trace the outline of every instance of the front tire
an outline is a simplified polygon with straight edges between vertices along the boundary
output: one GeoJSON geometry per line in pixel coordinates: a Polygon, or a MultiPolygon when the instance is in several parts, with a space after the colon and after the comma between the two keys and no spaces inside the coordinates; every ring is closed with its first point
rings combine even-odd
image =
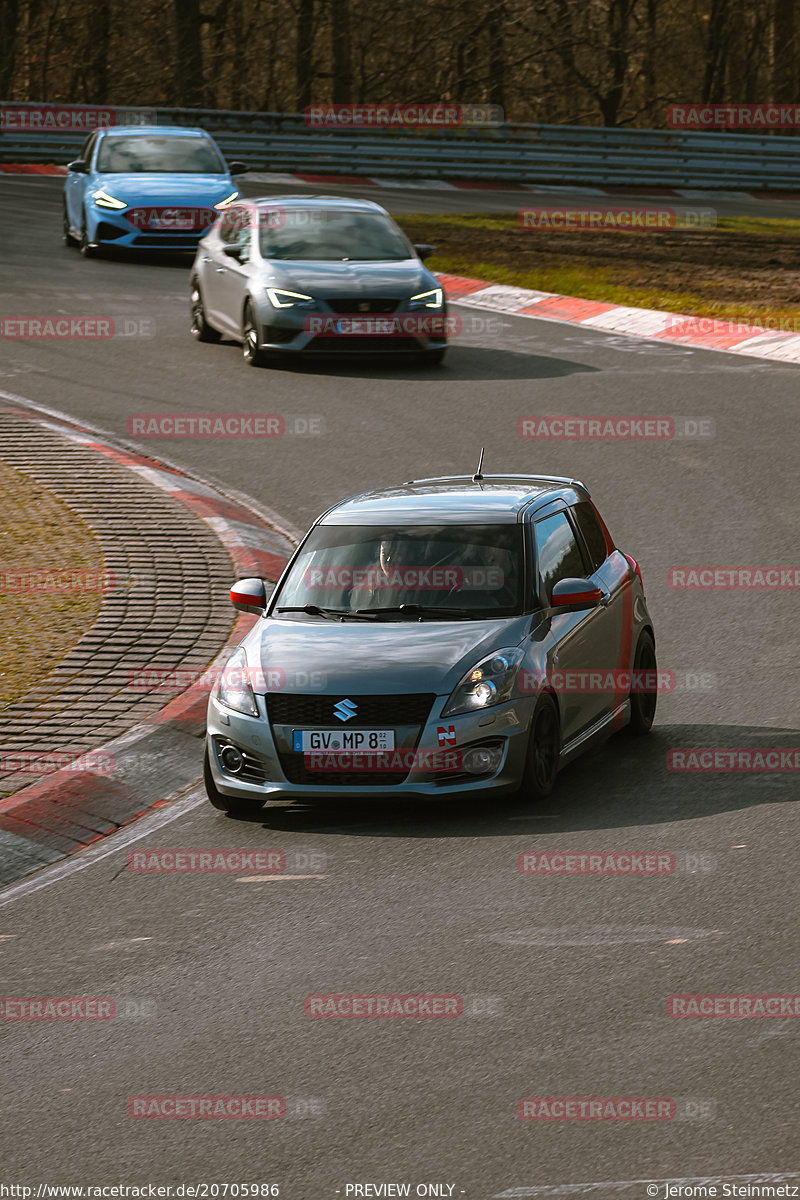
{"type": "Polygon", "coordinates": [[[258,327],[252,304],[248,301],[245,307],[242,328],[242,349],[244,361],[251,367],[265,367],[268,361],[265,351],[258,346],[258,327]]]}
{"type": "Polygon", "coordinates": [[[540,696],[533,714],[525,769],[519,791],[519,798],[527,802],[536,802],[549,796],[554,787],[558,770],[561,745],[558,708],[552,695],[545,693],[540,696]]]}
{"type": "Polygon", "coordinates": [[[630,697],[631,715],[627,729],[632,736],[641,736],[650,732],[654,721],[657,702],[657,667],[654,638],[646,629],[640,634],[634,658],[634,673],[639,671],[646,672],[652,676],[653,690],[645,691],[632,689],[630,697]]]}
{"type": "Polygon", "coordinates": [[[82,256],[86,258],[96,257],[97,252],[97,246],[92,244],[89,240],[86,222],[86,215],[84,210],[83,217],[83,222],[79,242],[79,250],[82,256]]]}
{"type": "Polygon", "coordinates": [[[251,800],[226,796],[218,790],[215,784],[211,770],[208,747],[204,756],[203,780],[207,797],[212,806],[217,810],[228,813],[232,817],[247,817],[257,814],[264,804],[251,800]]]}
{"type": "Polygon", "coordinates": [[[208,343],[215,343],[220,341],[222,335],[208,323],[198,280],[193,280],[191,286],[191,332],[197,341],[208,343]]]}
{"type": "Polygon", "coordinates": [[[71,246],[75,244],[77,240],[72,232],[66,205],[66,200],[63,203],[63,241],[66,246],[71,246]]]}

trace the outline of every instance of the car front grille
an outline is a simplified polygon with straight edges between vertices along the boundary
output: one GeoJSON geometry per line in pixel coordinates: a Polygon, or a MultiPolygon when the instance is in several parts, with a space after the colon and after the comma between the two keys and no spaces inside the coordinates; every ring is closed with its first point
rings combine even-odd
{"type": "Polygon", "coordinates": [[[329,299],[325,301],[334,312],[344,315],[372,313],[385,314],[394,313],[402,301],[398,299],[366,298],[342,298],[340,299],[329,299]]]}
{"type": "Polygon", "coordinates": [[[308,345],[307,349],[323,354],[357,353],[364,354],[393,354],[400,355],[413,351],[419,352],[422,348],[420,340],[412,336],[385,336],[379,335],[371,336],[341,335],[339,336],[316,336],[308,345]]]}
{"type": "Polygon", "coordinates": [[[304,755],[291,749],[291,731],[295,728],[351,729],[368,728],[395,728],[398,748],[406,751],[415,749],[435,699],[435,694],[334,695],[267,693],[266,706],[281,767],[288,781],[294,784],[353,788],[397,786],[405,781],[408,772],[377,770],[349,771],[308,769],[304,755]],[[357,714],[346,722],[339,722],[333,706],[346,699],[357,705],[357,714]]]}
{"type": "Polygon", "coordinates": [[[202,231],[192,234],[181,234],[166,230],[161,233],[145,234],[138,235],[131,244],[136,247],[144,248],[169,245],[170,248],[181,248],[192,249],[196,248],[198,241],[203,235],[202,231]]]}
{"type": "Polygon", "coordinates": [[[401,725],[425,725],[436,695],[430,694],[326,695],[310,694],[268,693],[266,697],[267,713],[272,724],[300,727],[345,728],[379,728],[401,725]],[[357,714],[346,722],[340,722],[334,711],[334,706],[347,699],[357,706],[357,714]]]}

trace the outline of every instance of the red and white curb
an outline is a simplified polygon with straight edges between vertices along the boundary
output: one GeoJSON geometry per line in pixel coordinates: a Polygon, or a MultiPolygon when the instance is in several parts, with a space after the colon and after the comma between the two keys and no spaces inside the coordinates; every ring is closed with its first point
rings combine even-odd
{"type": "MultiPolygon", "coordinates": [[[[566,195],[622,197],[636,195],[658,198],[679,198],[695,200],[732,199],[796,199],[800,193],[793,191],[750,191],[715,189],[675,188],[637,185],[608,187],[577,185],[550,185],[511,180],[502,182],[489,182],[477,180],[445,180],[433,178],[401,178],[324,174],[302,174],[252,171],[245,175],[248,182],[297,186],[311,184],[373,186],[393,189],[418,190],[484,190],[566,195]]],[[[50,175],[63,176],[67,174],[66,167],[54,165],[0,163],[0,172],[10,174],[50,175]]]]}
{"type": "MultiPolygon", "coordinates": [[[[89,763],[115,762],[113,776],[107,777],[101,770],[63,768],[0,800],[0,853],[9,861],[15,878],[97,841],[174,797],[200,778],[201,752],[198,741],[204,734],[209,683],[258,617],[240,613],[227,643],[199,679],[143,723],[81,757],[89,763]]],[[[107,457],[176,498],[206,523],[229,551],[235,575],[277,580],[294,548],[297,534],[248,498],[188,475],[175,465],[139,453],[101,431],[76,422],[68,416],[2,390],[0,398],[4,405],[37,417],[56,432],[107,457]]]]}
{"type": "Polygon", "coordinates": [[[444,274],[438,274],[449,299],[465,306],[518,316],[558,321],[596,330],[617,333],[675,344],[788,362],[800,362],[800,333],[770,331],[735,321],[714,319],[620,305],[546,292],[493,284],[480,280],[444,274]]]}

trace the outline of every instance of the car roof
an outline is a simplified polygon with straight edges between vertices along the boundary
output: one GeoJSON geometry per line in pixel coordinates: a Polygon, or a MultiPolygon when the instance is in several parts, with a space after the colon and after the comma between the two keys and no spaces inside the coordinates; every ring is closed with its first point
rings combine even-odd
{"type": "Polygon", "coordinates": [[[176,135],[212,139],[210,134],[204,129],[193,127],[171,126],[130,126],[121,125],[104,128],[98,131],[104,136],[123,135],[175,136],[176,135]]]}
{"type": "Polygon", "coordinates": [[[394,487],[372,490],[354,495],[327,510],[320,518],[318,523],[330,525],[405,523],[422,525],[449,523],[473,524],[518,523],[555,500],[562,499],[569,505],[589,498],[588,488],[579,480],[563,477],[536,475],[488,475],[481,477],[443,477],[413,481],[394,487]]]}
{"type": "Polygon", "coordinates": [[[373,212],[385,213],[386,209],[372,201],[345,197],[318,195],[306,195],[257,197],[246,197],[242,200],[259,208],[273,207],[277,205],[284,207],[307,207],[310,200],[315,206],[329,208],[337,208],[350,210],[354,209],[373,212]]]}

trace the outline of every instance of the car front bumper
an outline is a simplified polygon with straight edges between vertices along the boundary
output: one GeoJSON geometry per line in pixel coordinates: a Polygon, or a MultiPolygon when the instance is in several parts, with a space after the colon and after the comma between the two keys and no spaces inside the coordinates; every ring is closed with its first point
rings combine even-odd
{"type": "Polygon", "coordinates": [[[277,744],[281,731],[274,731],[266,712],[265,696],[256,696],[260,716],[252,717],[229,710],[212,695],[209,701],[207,723],[207,747],[212,777],[219,792],[230,797],[260,801],[315,797],[322,798],[416,796],[432,797],[464,794],[503,795],[516,791],[522,780],[527,755],[533,699],[519,699],[476,713],[444,718],[440,714],[449,697],[437,697],[414,748],[418,755],[435,756],[446,765],[442,771],[412,768],[397,774],[398,783],[352,782],[352,773],[347,774],[347,782],[331,782],[329,772],[324,783],[290,782],[280,760],[287,755],[277,744]],[[495,747],[499,750],[498,764],[484,774],[464,769],[463,760],[473,749],[495,747]],[[219,751],[223,743],[234,745],[247,756],[247,779],[225,771],[219,762],[219,751]],[[455,745],[439,746],[439,726],[454,727],[455,745]],[[458,755],[446,756],[453,749],[458,755]]]}
{"type": "Polygon", "coordinates": [[[388,313],[377,312],[346,314],[332,310],[323,299],[313,310],[303,306],[277,310],[266,300],[257,304],[259,348],[272,352],[293,354],[304,353],[323,355],[352,354],[401,354],[445,349],[448,344],[448,320],[446,310],[431,312],[407,309],[405,300],[396,311],[388,313]]]}

